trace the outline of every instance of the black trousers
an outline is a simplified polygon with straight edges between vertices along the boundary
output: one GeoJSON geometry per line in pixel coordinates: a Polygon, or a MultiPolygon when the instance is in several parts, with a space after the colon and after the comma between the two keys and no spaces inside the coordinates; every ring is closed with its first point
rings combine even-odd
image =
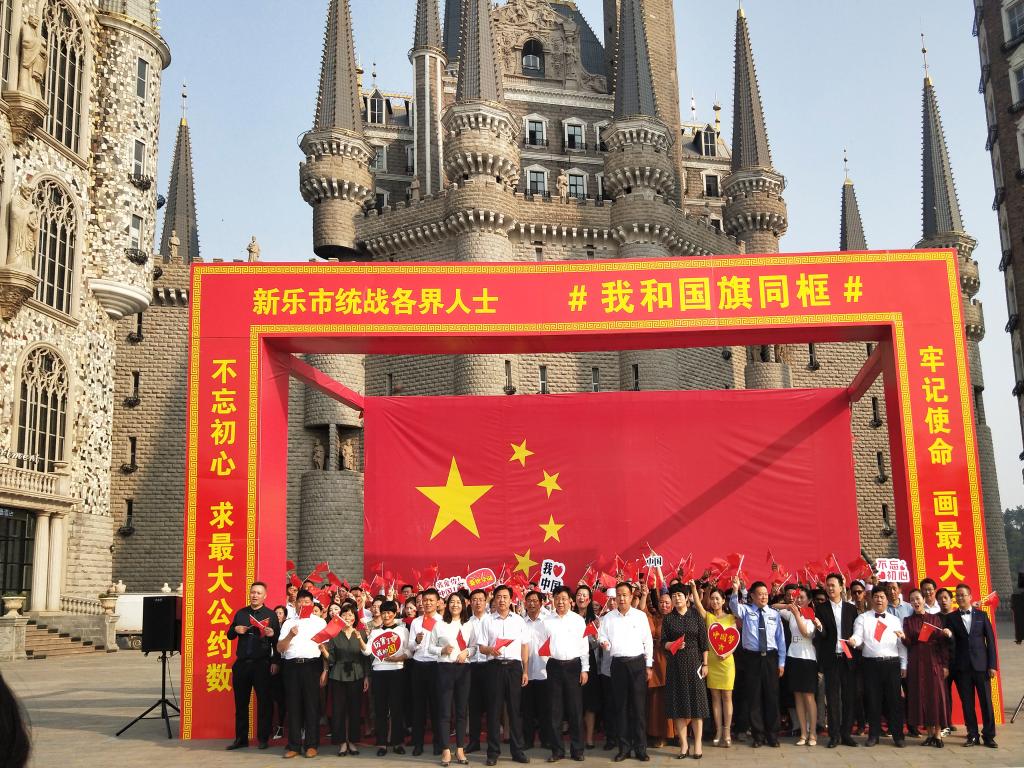
{"type": "Polygon", "coordinates": [[[847,659],[844,655],[838,654],[832,667],[824,672],[829,735],[831,740],[850,739],[854,717],[856,689],[855,669],[852,660],[847,659]]]}
{"type": "Polygon", "coordinates": [[[487,756],[496,758],[501,752],[500,726],[502,709],[506,706],[509,724],[510,751],[514,758],[525,754],[523,737],[520,717],[523,668],[521,662],[517,660],[509,661],[496,659],[487,662],[489,700],[488,698],[487,756]]]}
{"type": "Polygon", "coordinates": [[[332,698],[331,731],[332,743],[337,745],[348,743],[353,745],[357,744],[361,735],[361,701],[364,679],[349,681],[330,680],[332,698]]]}
{"type": "Polygon", "coordinates": [[[756,740],[776,739],[779,727],[779,692],[778,655],[776,651],[768,651],[762,656],[759,652],[743,650],[743,657],[745,689],[744,693],[745,705],[748,709],[750,726],[752,737],[756,740]]]}
{"type": "Polygon", "coordinates": [[[611,674],[616,720],[616,731],[618,736],[620,752],[633,752],[636,757],[646,754],[646,701],[647,689],[646,662],[643,656],[613,658],[611,664],[611,674]]]}
{"type": "Polygon", "coordinates": [[[553,756],[564,757],[564,747],[561,734],[561,725],[563,720],[567,721],[570,735],[570,750],[572,756],[584,755],[584,748],[582,718],[582,688],[580,684],[581,666],[579,659],[565,662],[549,658],[547,662],[547,683],[550,706],[550,731],[552,740],[550,746],[553,756]]]}
{"type": "Polygon", "coordinates": [[[297,751],[319,747],[320,690],[319,681],[324,666],[320,658],[308,660],[293,660],[284,662],[284,680],[287,704],[288,722],[287,742],[289,750],[297,751]]]}
{"type": "Polygon", "coordinates": [[[877,740],[881,735],[881,717],[884,711],[890,733],[895,741],[903,740],[904,713],[901,697],[901,679],[899,658],[863,658],[861,664],[863,670],[867,717],[870,729],[870,739],[877,740]]]}
{"type": "Polygon", "coordinates": [[[550,725],[551,712],[548,688],[548,680],[531,680],[522,691],[522,723],[525,747],[529,749],[534,747],[537,734],[539,734],[541,746],[549,750],[554,740],[550,725]]]}
{"type": "Polygon", "coordinates": [[[733,698],[733,733],[741,735],[746,733],[750,726],[749,704],[747,695],[748,683],[746,652],[741,648],[732,655],[735,660],[735,674],[733,698]]]}
{"type": "Polygon", "coordinates": [[[271,697],[274,705],[276,705],[277,715],[276,721],[278,726],[283,729],[286,724],[286,702],[283,678],[283,663],[279,660],[274,663],[278,664],[278,673],[271,675],[270,684],[271,697]]]}
{"type": "Polygon", "coordinates": [[[958,670],[952,674],[960,699],[968,737],[978,738],[979,734],[977,714],[975,706],[976,698],[982,711],[983,726],[980,735],[986,739],[995,739],[995,726],[991,695],[991,682],[987,672],[979,672],[971,670],[958,670]]]}
{"type": "Polygon", "coordinates": [[[470,676],[468,712],[469,723],[468,730],[468,744],[478,745],[481,737],[483,716],[487,712],[487,708],[489,695],[487,687],[488,669],[486,662],[469,664],[470,676]]]}
{"type": "Polygon", "coordinates": [[[467,714],[470,691],[470,665],[463,663],[436,663],[438,729],[442,738],[434,742],[436,747],[442,747],[448,744],[451,725],[452,713],[454,708],[456,736],[456,746],[463,747],[466,743],[467,714]]]}
{"type": "Polygon", "coordinates": [[[371,675],[371,684],[373,693],[376,746],[394,746],[404,742],[403,721],[403,704],[405,685],[403,670],[372,670],[371,675]],[[389,716],[391,725],[390,738],[389,740],[388,724],[389,716]]]}
{"type": "Polygon", "coordinates": [[[437,752],[443,741],[440,734],[437,700],[437,662],[429,662],[411,661],[412,666],[410,695],[412,703],[412,746],[423,748],[426,719],[429,713],[433,735],[433,743],[437,752]]]}
{"type": "Polygon", "coordinates": [[[273,699],[271,686],[270,657],[262,659],[237,659],[232,667],[232,682],[235,704],[235,739],[241,741],[248,741],[249,727],[249,707],[251,695],[255,691],[257,704],[257,739],[261,744],[270,740],[273,711],[273,699]]]}
{"type": "Polygon", "coordinates": [[[600,680],[602,705],[601,714],[607,744],[618,744],[617,714],[612,679],[610,675],[599,675],[600,680]]]}

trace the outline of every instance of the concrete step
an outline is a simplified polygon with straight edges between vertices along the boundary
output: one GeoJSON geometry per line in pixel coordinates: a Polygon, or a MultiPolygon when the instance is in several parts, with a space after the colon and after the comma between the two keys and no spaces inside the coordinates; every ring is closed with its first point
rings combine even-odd
{"type": "Polygon", "coordinates": [[[40,659],[78,655],[92,654],[105,651],[104,647],[100,645],[95,645],[90,641],[85,641],[66,632],[60,632],[58,628],[48,626],[31,621],[26,628],[25,648],[27,657],[33,659],[40,659]]]}

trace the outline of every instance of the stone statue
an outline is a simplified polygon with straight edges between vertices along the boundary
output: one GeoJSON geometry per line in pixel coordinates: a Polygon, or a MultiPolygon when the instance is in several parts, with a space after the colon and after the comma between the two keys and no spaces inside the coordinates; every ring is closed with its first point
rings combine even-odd
{"type": "Polygon", "coordinates": [[[37,99],[42,99],[42,83],[47,66],[44,41],[40,33],[40,21],[39,16],[32,14],[22,23],[20,43],[20,62],[18,78],[18,90],[37,99]]]}
{"type": "Polygon", "coordinates": [[[168,240],[168,248],[169,260],[173,262],[177,261],[179,248],[181,242],[177,235],[176,230],[172,229],[171,235],[168,240]]]}
{"type": "Polygon", "coordinates": [[[556,181],[556,187],[559,199],[564,203],[568,201],[569,193],[569,179],[564,169],[560,169],[556,181]]]}
{"type": "Polygon", "coordinates": [[[325,457],[325,451],[323,442],[319,439],[317,439],[314,444],[312,454],[313,469],[322,471],[324,469],[325,457]]]}
{"type": "Polygon", "coordinates": [[[258,262],[260,258],[261,249],[254,235],[253,235],[246,249],[248,253],[248,262],[258,262]]]}
{"type": "Polygon", "coordinates": [[[420,182],[418,176],[414,176],[410,184],[410,198],[413,203],[420,201],[420,182]]]}
{"type": "Polygon", "coordinates": [[[9,225],[9,239],[7,263],[13,269],[28,272],[32,272],[34,255],[38,245],[38,215],[32,200],[33,189],[26,184],[21,184],[10,205],[9,225]]]}
{"type": "Polygon", "coordinates": [[[341,442],[342,469],[353,471],[356,469],[355,462],[355,448],[353,440],[349,439],[341,442]]]}

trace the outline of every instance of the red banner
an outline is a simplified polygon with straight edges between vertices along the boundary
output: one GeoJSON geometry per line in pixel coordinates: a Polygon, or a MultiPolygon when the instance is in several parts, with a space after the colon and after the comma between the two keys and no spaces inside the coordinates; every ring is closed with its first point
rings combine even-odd
{"type": "Polygon", "coordinates": [[[849,561],[859,550],[848,397],[844,390],[624,392],[527,397],[373,398],[365,411],[366,464],[378,470],[367,475],[365,492],[364,561],[438,563],[441,576],[461,575],[470,556],[474,565],[498,567],[507,561],[527,575],[535,575],[546,558],[566,565],[565,582],[576,583],[590,563],[617,555],[630,562],[654,550],[671,563],[691,551],[699,565],[724,551],[761,552],[767,543],[784,562],[803,562],[808,556],[833,550],[849,561]]]}

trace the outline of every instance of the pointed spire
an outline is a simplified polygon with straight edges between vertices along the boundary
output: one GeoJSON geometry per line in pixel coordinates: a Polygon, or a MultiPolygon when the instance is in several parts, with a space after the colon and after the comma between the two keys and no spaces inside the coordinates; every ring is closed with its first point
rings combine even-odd
{"type": "Polygon", "coordinates": [[[737,13],[735,49],[734,96],[733,121],[732,170],[736,171],[754,168],[772,168],[772,162],[747,21],[741,6],[737,13]]]}
{"type": "Polygon", "coordinates": [[[657,116],[657,105],[655,100],[646,30],[640,0],[621,0],[618,29],[614,116],[618,118],[638,115],[657,116]]]}
{"type": "Polygon", "coordinates": [[[314,129],[323,130],[334,128],[358,132],[362,131],[362,122],[356,62],[349,0],[330,0],[326,25],[321,73],[314,129]]]}
{"type": "Polygon", "coordinates": [[[942,233],[963,233],[964,230],[945,139],[932,80],[927,74],[924,79],[923,98],[923,238],[931,238],[942,233]]]}
{"type": "Polygon", "coordinates": [[[499,64],[494,53],[492,33],[490,21],[490,0],[463,0],[459,59],[460,63],[456,97],[457,102],[480,100],[498,102],[503,100],[503,92],[501,80],[497,70],[499,64]]]}
{"type": "Polygon", "coordinates": [[[841,220],[840,241],[839,250],[844,251],[861,251],[868,250],[854,185],[848,174],[848,162],[845,150],[844,151],[844,182],[841,195],[841,220]]]}
{"type": "MultiPolygon", "coordinates": [[[[174,249],[179,261],[185,264],[201,260],[199,245],[189,126],[183,113],[179,125],[171,171],[170,183],[164,217],[164,224],[161,238],[160,253],[164,260],[170,260],[174,249]],[[172,232],[178,241],[172,249],[172,232]]],[[[186,94],[183,86],[182,97],[184,106],[186,94]]]]}
{"type": "Polygon", "coordinates": [[[414,36],[413,49],[434,48],[440,49],[442,45],[442,39],[439,20],[438,0],[417,0],[415,32],[414,36]]]}
{"type": "Polygon", "coordinates": [[[458,58],[460,50],[462,9],[463,0],[446,0],[444,22],[443,43],[448,61],[453,62],[458,58]]]}

